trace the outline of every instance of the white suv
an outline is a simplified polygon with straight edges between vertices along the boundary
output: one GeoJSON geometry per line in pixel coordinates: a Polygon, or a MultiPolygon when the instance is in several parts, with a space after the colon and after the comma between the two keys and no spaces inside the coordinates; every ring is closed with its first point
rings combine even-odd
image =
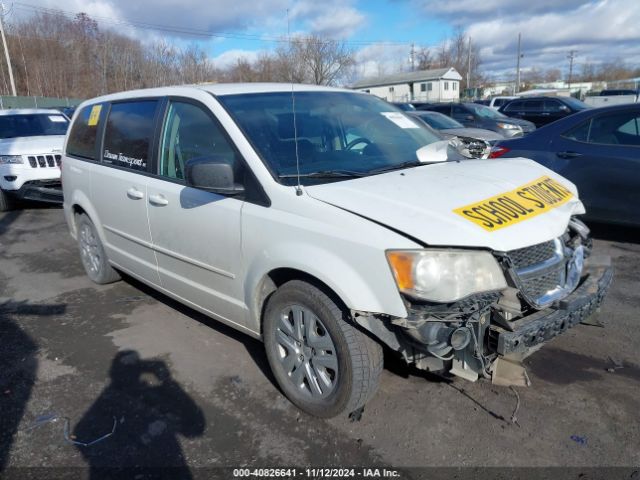
{"type": "Polygon", "coordinates": [[[60,180],[60,166],[63,143],[69,123],[68,117],[57,111],[41,109],[0,110],[0,212],[14,208],[19,199],[24,199],[58,203],[62,203],[62,192],[60,180]]]}
{"type": "Polygon", "coordinates": [[[505,384],[520,370],[519,360],[548,340],[581,321],[597,309],[613,276],[607,261],[592,256],[588,230],[575,216],[585,213],[573,183],[527,159],[440,161],[442,143],[432,131],[375,96],[347,90],[287,84],[237,84],[150,89],[105,96],[81,104],[67,138],[62,166],[65,216],[89,277],[97,283],[113,282],[124,272],[191,307],[264,341],[267,357],[277,382],[291,401],[313,415],[325,417],[358,410],[374,395],[383,362],[383,345],[418,368],[455,375],[473,381],[483,376],[505,384]]]}

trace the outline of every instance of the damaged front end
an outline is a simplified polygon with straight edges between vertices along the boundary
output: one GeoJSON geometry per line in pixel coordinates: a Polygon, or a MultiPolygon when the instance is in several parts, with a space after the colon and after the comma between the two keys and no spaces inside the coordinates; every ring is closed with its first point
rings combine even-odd
{"type": "Polygon", "coordinates": [[[599,307],[612,280],[612,270],[609,259],[591,255],[591,243],[588,228],[577,219],[572,219],[568,229],[562,237],[540,244],[507,252],[492,252],[503,271],[507,287],[498,291],[470,295],[461,300],[448,303],[423,301],[404,295],[408,314],[406,318],[394,318],[354,312],[355,321],[368,330],[418,368],[430,371],[444,371],[474,382],[481,376],[502,384],[523,384],[517,380],[519,369],[526,380],[526,376],[519,363],[544,343],[579,323],[584,323],[599,307]]]}

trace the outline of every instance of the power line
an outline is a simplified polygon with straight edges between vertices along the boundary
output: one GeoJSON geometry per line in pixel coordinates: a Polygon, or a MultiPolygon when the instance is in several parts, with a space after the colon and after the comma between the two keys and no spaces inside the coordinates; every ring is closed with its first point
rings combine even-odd
{"type": "MultiPolygon", "coordinates": [[[[216,38],[253,41],[287,43],[288,39],[283,36],[275,36],[229,32],[218,32],[201,29],[168,25],[164,25],[130,20],[123,20],[110,17],[93,15],[89,17],[99,23],[108,24],[118,26],[126,26],[139,29],[154,30],[169,33],[204,38],[216,38]]],[[[74,19],[80,12],[74,12],[58,9],[42,7],[20,2],[15,2],[13,7],[25,11],[38,12],[53,15],[61,15],[67,18],[74,19]]],[[[344,40],[345,44],[357,46],[379,45],[392,46],[402,46],[411,45],[412,42],[402,42],[359,40],[344,40]]],[[[303,39],[306,37],[298,37],[303,39]]]]}

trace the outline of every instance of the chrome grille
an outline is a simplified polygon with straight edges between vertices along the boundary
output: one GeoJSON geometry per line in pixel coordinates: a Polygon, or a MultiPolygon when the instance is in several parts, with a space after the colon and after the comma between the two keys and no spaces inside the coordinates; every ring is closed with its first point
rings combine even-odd
{"type": "Polygon", "coordinates": [[[57,154],[48,154],[44,155],[28,155],[27,158],[29,165],[33,168],[38,168],[59,167],[61,164],[61,155],[57,154]]]}
{"type": "Polygon", "coordinates": [[[513,263],[516,269],[524,268],[541,263],[548,259],[553,257],[556,252],[556,247],[555,240],[550,241],[528,247],[510,251],[509,256],[513,263]]]}
{"type": "Polygon", "coordinates": [[[541,308],[565,296],[575,288],[581,275],[584,251],[582,247],[578,247],[574,250],[566,246],[561,238],[508,252],[506,252],[511,264],[510,273],[525,300],[534,307],[541,308]]]}

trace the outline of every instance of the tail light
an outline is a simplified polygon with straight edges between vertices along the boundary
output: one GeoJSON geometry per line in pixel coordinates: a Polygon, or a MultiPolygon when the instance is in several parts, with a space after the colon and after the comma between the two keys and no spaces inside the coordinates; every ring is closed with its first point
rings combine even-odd
{"type": "Polygon", "coordinates": [[[510,151],[510,149],[506,147],[500,146],[496,146],[492,147],[488,158],[493,159],[498,158],[504,155],[510,151]]]}

